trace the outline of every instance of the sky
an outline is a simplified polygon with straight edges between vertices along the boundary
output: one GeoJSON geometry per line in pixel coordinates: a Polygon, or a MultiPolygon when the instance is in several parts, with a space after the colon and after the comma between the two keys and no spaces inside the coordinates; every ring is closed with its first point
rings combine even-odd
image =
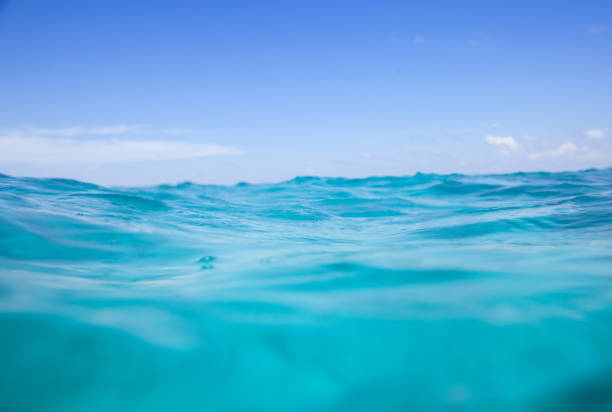
{"type": "Polygon", "coordinates": [[[209,184],[275,182],[306,175],[360,177],[375,175],[410,175],[418,172],[474,174],[572,170],[612,167],[612,1],[425,1],[178,1],[0,1],[0,173],[18,176],[71,178],[106,185],[138,186],[187,181],[209,184]]]}

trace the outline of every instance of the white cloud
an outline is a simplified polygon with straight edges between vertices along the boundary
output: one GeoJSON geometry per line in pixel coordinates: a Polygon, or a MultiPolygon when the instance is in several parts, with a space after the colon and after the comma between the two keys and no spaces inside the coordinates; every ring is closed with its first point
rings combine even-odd
{"type": "Polygon", "coordinates": [[[574,143],[570,141],[566,141],[555,149],[548,151],[537,153],[533,153],[528,156],[530,160],[537,160],[543,158],[555,158],[575,153],[578,149],[574,143]]]}
{"type": "Polygon", "coordinates": [[[605,137],[605,133],[603,130],[599,129],[590,129],[583,132],[584,135],[590,138],[597,139],[601,139],[605,137]]]}
{"type": "Polygon", "coordinates": [[[210,134],[215,131],[211,129],[178,128],[156,128],[149,125],[137,124],[119,124],[113,125],[73,126],[54,128],[27,126],[9,129],[4,129],[0,130],[0,135],[7,135],[28,137],[37,136],[60,137],[97,136],[117,136],[130,134],[147,135],[199,135],[210,134]]]}
{"type": "Polygon", "coordinates": [[[592,25],[587,27],[587,31],[592,34],[595,35],[600,35],[606,32],[607,31],[607,27],[606,26],[596,25],[592,25]]]}
{"type": "Polygon", "coordinates": [[[414,36],[413,39],[412,38],[414,44],[421,44],[425,42],[425,38],[417,35],[418,36],[414,36]]]}
{"type": "Polygon", "coordinates": [[[129,133],[143,128],[145,126],[139,125],[116,125],[114,126],[95,126],[87,128],[84,128],[84,134],[99,135],[117,135],[129,133]]]}
{"type": "Polygon", "coordinates": [[[17,136],[0,136],[0,162],[12,163],[43,164],[83,163],[92,164],[101,164],[161,160],[171,160],[224,155],[236,155],[246,153],[234,147],[215,144],[160,140],[95,139],[54,138],[34,136],[29,137],[17,136]]]}
{"type": "Polygon", "coordinates": [[[517,151],[520,147],[520,146],[512,136],[497,136],[487,135],[485,138],[486,142],[492,145],[497,147],[501,153],[507,154],[511,152],[517,151]]]}
{"type": "Polygon", "coordinates": [[[575,152],[577,149],[576,145],[572,142],[570,141],[566,141],[557,148],[550,152],[553,157],[556,157],[564,155],[575,152]]]}
{"type": "Polygon", "coordinates": [[[15,129],[4,130],[3,134],[28,137],[35,136],[65,137],[88,136],[100,136],[123,135],[141,130],[146,126],[142,125],[133,125],[122,124],[118,125],[108,125],[86,126],[74,126],[59,128],[44,128],[28,126],[15,129]]]}

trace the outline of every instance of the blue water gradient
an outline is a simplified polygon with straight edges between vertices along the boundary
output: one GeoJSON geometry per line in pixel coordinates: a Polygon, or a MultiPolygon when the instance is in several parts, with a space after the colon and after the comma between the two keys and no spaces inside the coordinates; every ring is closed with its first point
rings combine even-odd
{"type": "Polygon", "coordinates": [[[188,183],[144,188],[107,188],[71,180],[0,177],[0,411],[483,411],[612,411],[612,169],[562,173],[525,173],[485,176],[418,174],[414,176],[355,179],[304,177],[278,184],[209,186],[188,183]]]}

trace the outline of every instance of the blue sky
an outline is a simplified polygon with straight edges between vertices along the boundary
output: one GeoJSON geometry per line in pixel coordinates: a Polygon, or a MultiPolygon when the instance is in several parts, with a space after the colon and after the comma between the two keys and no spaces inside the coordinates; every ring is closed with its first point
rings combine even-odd
{"type": "Polygon", "coordinates": [[[142,185],[189,180],[204,183],[267,182],[288,179],[297,175],[360,176],[413,174],[418,171],[444,173],[496,173],[538,170],[566,170],[612,166],[612,5],[609,1],[559,2],[468,2],[274,1],[164,2],[0,1],[0,172],[15,175],[67,177],[110,185],[142,185]]]}

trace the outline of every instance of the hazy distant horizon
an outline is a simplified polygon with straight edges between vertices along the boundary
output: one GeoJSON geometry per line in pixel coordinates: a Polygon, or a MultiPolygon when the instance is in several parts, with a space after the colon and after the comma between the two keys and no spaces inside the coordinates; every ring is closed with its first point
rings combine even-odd
{"type": "Polygon", "coordinates": [[[21,179],[46,179],[73,180],[81,183],[92,184],[108,188],[117,187],[135,188],[142,187],[142,188],[167,185],[170,186],[178,186],[184,184],[193,184],[205,186],[231,186],[243,184],[254,185],[272,185],[284,183],[299,179],[318,179],[361,180],[374,179],[397,178],[411,178],[421,175],[450,176],[483,177],[508,176],[524,174],[533,174],[544,173],[548,174],[575,173],[594,171],[604,171],[612,169],[611,167],[550,171],[541,170],[525,171],[519,171],[503,173],[476,173],[472,174],[466,173],[446,173],[424,172],[418,171],[412,174],[396,175],[375,175],[350,177],[346,176],[318,175],[297,175],[287,179],[274,181],[253,181],[241,180],[229,183],[211,183],[203,181],[195,181],[187,180],[168,182],[164,182],[148,185],[134,185],[112,184],[97,183],[93,181],[75,179],[58,176],[43,176],[13,175],[0,171],[0,176],[21,179]]]}

